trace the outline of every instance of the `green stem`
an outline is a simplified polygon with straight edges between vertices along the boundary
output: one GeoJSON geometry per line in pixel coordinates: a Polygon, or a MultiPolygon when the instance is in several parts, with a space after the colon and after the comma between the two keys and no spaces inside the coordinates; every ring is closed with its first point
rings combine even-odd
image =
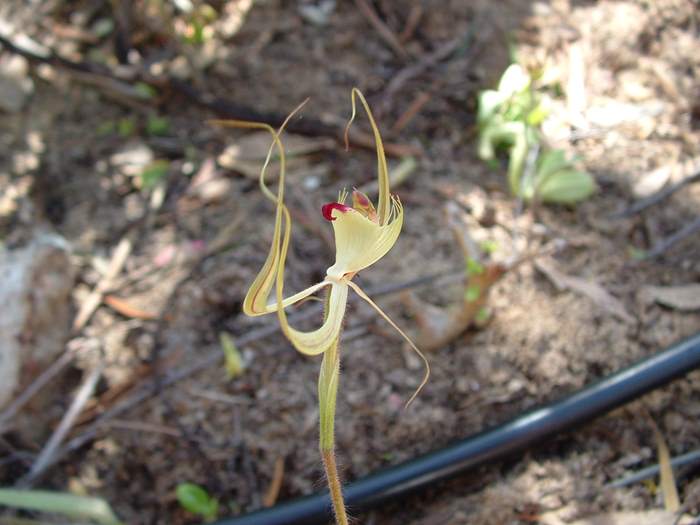
{"type": "Polygon", "coordinates": [[[339,366],[340,362],[338,344],[337,339],[325,353],[324,351],[318,385],[320,417],[319,447],[321,452],[337,525],[348,525],[348,520],[342,494],[341,484],[338,474],[334,448],[334,424],[337,392],[339,377],[339,366]]]}

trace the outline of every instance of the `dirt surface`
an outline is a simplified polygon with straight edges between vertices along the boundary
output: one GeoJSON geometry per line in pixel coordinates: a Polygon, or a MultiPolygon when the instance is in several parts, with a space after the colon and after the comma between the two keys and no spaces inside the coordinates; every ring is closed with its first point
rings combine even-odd
{"type": "MultiPolygon", "coordinates": [[[[431,381],[407,411],[402,406],[422,379],[421,364],[370,308],[354,300],[349,308],[337,418],[337,445],[345,480],[350,480],[435,449],[559,397],[699,330],[700,311],[658,304],[646,286],[686,286],[700,281],[700,234],[694,233],[650,259],[638,258],[700,215],[700,183],[691,184],[638,214],[616,216],[629,205],[697,171],[700,140],[700,9],[690,0],[591,2],[462,1],[368,2],[401,43],[392,48],[354,3],[333,2],[211,2],[213,15],[201,44],[184,42],[189,17],[168,3],[138,1],[122,26],[106,2],[47,2],[38,10],[10,1],[0,11],[9,26],[76,62],[99,64],[106,69],[176,76],[193,89],[260,112],[287,113],[308,96],[303,118],[342,126],[350,111],[350,87],[357,86],[366,94],[387,142],[419,151],[418,168],[396,189],[407,210],[401,239],[387,257],[357,278],[366,291],[461,267],[464,261],[446,220],[446,207],[453,206],[476,240],[495,240],[499,260],[558,247],[540,266],[528,260],[505,275],[489,296],[490,321],[430,354],[431,381]],[[599,191],[580,206],[526,209],[506,192],[505,168],[491,169],[476,157],[475,101],[478,90],[493,87],[507,65],[509,43],[524,66],[546,74],[555,106],[546,139],[575,155],[596,180],[599,191]],[[550,267],[606,292],[603,301],[552,284],[550,267]],[[423,60],[430,65],[400,84],[395,80],[423,60]],[[454,40],[453,52],[433,60],[430,54],[454,40]]],[[[277,324],[275,317],[250,319],[240,314],[241,299],[267,254],[273,223],[272,208],[260,193],[254,175],[268,139],[205,124],[216,115],[171,86],[158,88],[146,99],[133,95],[143,84],[97,82],[96,75],[71,73],[65,66],[20,63],[16,90],[28,89],[0,118],[0,232],[6,249],[24,245],[40,227],[67,238],[78,274],[72,297],[76,313],[101,280],[121,241],[131,248],[122,270],[107,285],[101,306],[65,343],[78,356],[60,378],[63,391],[34,412],[24,411],[0,440],[2,485],[11,485],[25,474],[66,408],[84,373],[100,362],[105,365],[97,391],[66,439],[82,439],[36,485],[103,496],[127,523],[198,523],[175,500],[175,485],[187,481],[200,484],[221,502],[221,517],[262,508],[278,463],[284,467],[278,501],[309,493],[324,486],[317,444],[316,383],[320,360],[301,357],[278,333],[240,344],[256,330],[277,324]],[[172,375],[218,352],[221,332],[232,333],[244,358],[245,373],[231,380],[220,361],[170,385],[172,375]],[[158,386],[141,402],[94,427],[95,418],[153,384],[158,386]],[[141,173],[155,160],[166,172],[151,188],[141,173]],[[165,129],[156,129],[157,116],[168,119],[165,129]]],[[[565,523],[601,512],[646,510],[663,505],[654,483],[611,489],[604,485],[656,461],[656,443],[646,411],[657,422],[674,456],[700,447],[700,373],[696,373],[513,461],[489,466],[394,505],[356,517],[359,524],[543,524],[554,516],[565,523]]],[[[344,187],[358,187],[375,179],[374,153],[355,146],[348,153],[327,133],[287,136],[301,151],[290,167],[287,198],[296,222],[285,287],[297,291],[320,279],[334,258],[330,228],[318,210],[344,187]]],[[[411,289],[421,299],[445,307],[464,292],[452,278],[411,289]]],[[[401,326],[416,330],[399,293],[377,296],[377,301],[401,326]]],[[[694,471],[677,471],[681,500],[696,514],[700,495],[694,471]]],[[[0,61],[16,60],[16,54],[3,50],[0,61]]]]}

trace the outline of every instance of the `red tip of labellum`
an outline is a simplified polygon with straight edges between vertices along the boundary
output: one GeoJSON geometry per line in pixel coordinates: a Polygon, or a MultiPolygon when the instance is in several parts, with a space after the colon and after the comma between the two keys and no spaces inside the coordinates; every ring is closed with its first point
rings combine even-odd
{"type": "Polygon", "coordinates": [[[332,202],[326,204],[322,206],[322,212],[323,216],[326,220],[331,221],[335,220],[335,217],[332,216],[332,211],[337,209],[341,212],[346,212],[353,209],[350,207],[337,202],[332,202]]]}

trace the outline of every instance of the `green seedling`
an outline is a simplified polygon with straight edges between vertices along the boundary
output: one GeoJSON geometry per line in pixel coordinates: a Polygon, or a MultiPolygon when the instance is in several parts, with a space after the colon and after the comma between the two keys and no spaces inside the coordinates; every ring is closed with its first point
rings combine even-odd
{"type": "Polygon", "coordinates": [[[81,496],[67,493],[39,490],[0,489],[0,504],[14,508],[58,514],[75,519],[86,520],[90,523],[96,523],[100,525],[122,525],[122,523],[116,516],[107,502],[100,498],[81,496]]]}
{"type": "Polygon", "coordinates": [[[242,375],[244,368],[242,357],[235,344],[232,337],[227,332],[222,332],[219,337],[222,350],[224,352],[226,372],[230,380],[242,375]]]}
{"type": "Polygon", "coordinates": [[[572,161],[567,160],[563,151],[545,147],[539,127],[548,115],[547,99],[535,89],[531,76],[519,64],[513,64],[505,70],[497,90],[487,90],[480,93],[477,119],[479,127],[478,153],[481,159],[491,164],[496,160],[496,150],[504,149],[509,153],[508,182],[510,190],[513,194],[528,201],[539,200],[548,203],[573,204],[589,197],[595,189],[595,183],[589,174],[576,169],[572,161]]]}
{"type": "Polygon", "coordinates": [[[146,100],[152,99],[156,97],[158,93],[156,89],[150,85],[146,83],[142,82],[138,82],[134,85],[134,89],[138,96],[146,100]]]}
{"type": "Polygon", "coordinates": [[[139,177],[140,188],[143,190],[149,190],[155,187],[161,180],[165,178],[169,170],[170,164],[167,160],[162,159],[158,159],[147,165],[141,173],[139,177]]]}
{"type": "Polygon", "coordinates": [[[126,117],[119,120],[117,124],[117,130],[120,136],[125,137],[129,137],[133,135],[136,129],[136,125],[133,119],[126,117]]]}
{"type": "Polygon", "coordinates": [[[215,520],[218,514],[219,505],[217,500],[209,495],[205,489],[198,485],[191,483],[180,483],[176,488],[176,495],[179,503],[187,511],[200,516],[207,522],[215,520]]]}
{"type": "Polygon", "coordinates": [[[153,115],[148,118],[146,126],[146,130],[149,135],[156,136],[163,136],[168,134],[170,130],[170,121],[166,117],[162,117],[153,115]]]}
{"type": "Polygon", "coordinates": [[[189,14],[189,20],[184,37],[185,42],[194,45],[202,45],[207,39],[207,33],[206,29],[211,22],[215,21],[218,16],[216,10],[209,5],[203,4],[192,10],[189,14]]]}
{"type": "Polygon", "coordinates": [[[356,115],[356,99],[359,99],[367,115],[374,134],[378,169],[378,204],[376,208],[366,195],[355,189],[348,204],[349,194],[344,190],[340,192],[338,201],[325,204],[320,211],[333,228],[336,248],[335,263],[329,267],[324,280],[284,299],[284,273],[291,235],[291,217],[284,200],[285,178],[285,152],[279,137],[289,120],[300,107],[292,113],[277,131],[266,124],[242,121],[219,121],[223,125],[252,129],[265,129],[271,133],[273,141],[260,175],[260,186],[263,193],[275,206],[275,223],[273,239],[265,262],[249,289],[243,303],[243,312],[252,317],[276,312],[283,333],[298,351],[308,356],[323,355],[318,384],[320,421],[319,444],[337,524],[348,525],[334,451],[334,428],[336,401],[340,370],[339,341],[345,315],[348,295],[351,289],[375,309],[381,316],[405,338],[411,347],[425,361],[426,373],[420,385],[407,404],[413,400],[428,379],[429,367],[422,353],[408,337],[353,280],[357,273],[379,261],[396,243],[402,227],[404,210],[398,197],[390,193],[390,179],[381,136],[368,104],[360,91],[354,88],[351,95],[352,115],[346,129],[346,134],[356,115]],[[300,331],[290,326],[285,308],[297,303],[323,289],[328,290],[324,319],[320,328],[309,331],[300,331]],[[279,153],[279,181],[276,195],[265,184],[266,171],[275,147],[279,153]],[[267,300],[274,293],[273,303],[267,300]]]}

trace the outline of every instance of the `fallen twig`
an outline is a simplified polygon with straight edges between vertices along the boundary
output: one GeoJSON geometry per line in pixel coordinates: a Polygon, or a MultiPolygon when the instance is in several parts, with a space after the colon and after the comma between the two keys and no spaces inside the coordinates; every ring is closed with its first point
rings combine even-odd
{"type": "Polygon", "coordinates": [[[113,419],[105,424],[111,428],[141,432],[162,434],[178,438],[182,438],[182,433],[178,430],[169,426],[151,423],[143,421],[133,421],[113,419]]]}
{"type": "Polygon", "coordinates": [[[663,254],[677,243],[695,233],[700,231],[700,216],[693,221],[687,224],[676,232],[657,243],[652,249],[647,252],[643,258],[647,260],[657,257],[663,254]]]}
{"type": "Polygon", "coordinates": [[[133,242],[132,238],[135,234],[132,232],[122,238],[113,253],[108,267],[105,273],[88,297],[83,302],[74,320],[72,327],[74,332],[79,332],[86,324],[102,302],[104,293],[112,287],[113,282],[122,270],[130,254],[133,247],[133,242]]]}
{"type": "MultiPolygon", "coordinates": [[[[385,89],[380,102],[379,107],[384,111],[389,107],[393,98],[398,91],[403,87],[405,83],[418,76],[438,63],[443,61],[450,57],[461,45],[472,40],[474,36],[473,31],[459,31],[459,35],[443,44],[432,52],[425,55],[416,62],[407,66],[402,69],[390,80],[385,89]]],[[[476,46],[472,46],[470,50],[470,55],[475,56],[476,46]]]]}
{"type": "Polygon", "coordinates": [[[676,183],[663,188],[662,189],[646,198],[639,200],[629,207],[622,211],[612,215],[611,218],[616,219],[626,218],[639,213],[644,210],[664,200],[685,186],[692,183],[700,182],[700,167],[698,167],[700,160],[690,161],[691,174],[676,183]]]}
{"type": "Polygon", "coordinates": [[[0,435],[7,430],[6,425],[24,406],[28,402],[45,386],[68,365],[70,364],[75,356],[75,351],[71,349],[67,350],[47,368],[18,396],[9,405],[0,415],[0,435]]]}
{"type": "Polygon", "coordinates": [[[379,17],[372,6],[365,0],[355,0],[355,4],[364,17],[365,17],[377,32],[380,37],[384,40],[397,56],[404,60],[410,56],[402,45],[399,39],[394,33],[379,17]]]}
{"type": "Polygon", "coordinates": [[[430,91],[419,91],[411,103],[395,122],[391,129],[393,133],[398,133],[404,129],[430,100],[431,98],[431,92],[436,85],[435,81],[430,91]]]}
{"type": "Polygon", "coordinates": [[[266,507],[270,507],[274,505],[278,498],[282,483],[284,474],[284,458],[280,456],[276,459],[272,479],[263,500],[263,505],[266,507]]]}
{"type": "Polygon", "coordinates": [[[102,366],[100,363],[90,371],[77,391],[73,400],[58,426],[36,459],[29,472],[24,478],[17,483],[18,487],[25,488],[30,487],[46,470],[51,465],[55,462],[54,456],[55,456],[58,448],[67,434],[86,403],[93,393],[102,371],[102,366]]]}
{"type": "MultiPolygon", "coordinates": [[[[642,469],[629,475],[606,484],[604,488],[621,488],[638,482],[658,476],[660,471],[660,465],[656,464],[642,469]]],[[[679,468],[685,466],[694,465],[700,462],[700,449],[672,458],[670,463],[673,468],[679,468]]]]}
{"type": "Polygon", "coordinates": [[[419,4],[414,4],[411,8],[407,17],[404,27],[398,37],[399,42],[403,44],[409,41],[413,36],[423,14],[423,7],[419,4]]]}
{"type": "Polygon", "coordinates": [[[628,313],[623,303],[618,299],[613,296],[601,285],[596,281],[568,275],[559,270],[552,259],[548,260],[536,260],[535,267],[551,281],[558,290],[563,290],[568,289],[585,296],[592,300],[596,305],[623,321],[630,324],[636,324],[636,320],[632,315],[628,313]]]}

